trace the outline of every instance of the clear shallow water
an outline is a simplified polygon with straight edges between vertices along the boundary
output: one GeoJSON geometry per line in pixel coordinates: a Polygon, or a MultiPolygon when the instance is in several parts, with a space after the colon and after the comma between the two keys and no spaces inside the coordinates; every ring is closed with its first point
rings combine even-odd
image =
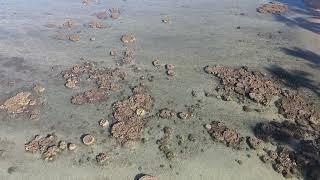
{"type": "Polygon", "coordinates": [[[314,62],[302,57],[296,57],[280,49],[298,47],[302,49],[307,47],[304,39],[314,39],[308,49],[315,54],[319,53],[316,40],[317,36],[299,26],[289,26],[269,15],[257,14],[255,9],[261,2],[227,0],[222,2],[205,0],[195,1],[182,0],[178,1],[161,0],[145,1],[101,1],[85,7],[79,0],[66,1],[21,1],[2,2],[0,14],[2,18],[0,22],[0,45],[1,99],[3,100],[21,90],[30,87],[35,83],[41,83],[47,88],[43,98],[47,101],[41,112],[40,120],[36,121],[8,116],[4,113],[1,114],[1,144],[4,149],[2,156],[0,178],[7,179],[98,179],[133,179],[139,173],[153,174],[160,179],[280,179],[284,178],[272,170],[271,166],[261,162],[254,151],[236,151],[217,143],[213,144],[208,134],[203,132],[203,125],[213,120],[221,120],[232,128],[237,128],[242,135],[252,135],[252,127],[262,120],[281,119],[274,106],[267,107],[264,113],[243,113],[241,104],[204,97],[204,90],[213,91],[218,83],[203,72],[203,67],[209,64],[222,64],[234,66],[247,66],[251,69],[269,73],[267,67],[274,65],[281,67],[283,71],[296,75],[294,69],[310,73],[306,78],[312,86],[301,86],[300,88],[311,94],[319,81],[319,74],[314,62]],[[120,147],[114,139],[110,137],[108,131],[99,129],[97,121],[102,118],[109,118],[112,112],[112,104],[118,100],[130,95],[130,85],[136,85],[141,82],[146,84],[155,100],[155,106],[150,115],[155,115],[159,109],[167,107],[182,111],[189,105],[201,104],[194,117],[185,122],[161,119],[156,116],[151,119],[142,135],[147,142],[138,145],[135,151],[120,147]],[[95,61],[102,66],[116,67],[115,61],[108,53],[113,47],[119,51],[126,49],[119,40],[124,33],[133,33],[136,37],[134,67],[128,66],[123,67],[129,72],[129,79],[124,92],[116,94],[106,101],[95,105],[74,106],[70,104],[70,97],[93,86],[93,82],[85,82],[79,89],[71,90],[65,88],[60,72],[84,60],[95,61]],[[55,132],[59,138],[79,144],[77,153],[64,153],[53,162],[42,161],[39,155],[26,153],[23,148],[24,143],[36,134],[44,134],[55,132]],[[169,162],[159,150],[155,142],[163,135],[161,130],[165,126],[173,127],[175,135],[181,135],[185,139],[183,147],[176,145],[176,139],[172,143],[178,158],[169,162]],[[109,28],[98,30],[89,29],[81,25],[96,19],[93,14],[114,7],[119,8],[122,13],[120,19],[115,21],[108,19],[103,21],[109,28]],[[81,26],[73,29],[65,30],[67,34],[79,32],[81,40],[75,43],[54,38],[60,29],[46,27],[51,23],[61,25],[68,17],[77,20],[81,26]],[[157,56],[162,63],[175,63],[177,75],[168,81],[165,71],[154,68],[151,63],[157,56]],[[95,165],[95,155],[104,150],[111,153],[111,162],[103,167],[95,165]],[[80,135],[90,133],[96,137],[97,143],[93,146],[88,147],[81,144],[80,135]],[[200,140],[193,143],[186,140],[189,134],[195,135],[200,140]],[[140,76],[154,76],[154,81],[140,80],[140,76]],[[171,17],[171,24],[162,23],[161,19],[167,16],[171,17]],[[192,89],[201,93],[197,99],[191,96],[192,89]],[[6,171],[10,167],[18,167],[11,175],[6,171]],[[188,149],[183,153],[179,153],[184,146],[188,149]],[[237,164],[236,159],[243,161],[242,165],[237,164]],[[96,41],[90,41],[90,37],[95,37],[96,41]]]}

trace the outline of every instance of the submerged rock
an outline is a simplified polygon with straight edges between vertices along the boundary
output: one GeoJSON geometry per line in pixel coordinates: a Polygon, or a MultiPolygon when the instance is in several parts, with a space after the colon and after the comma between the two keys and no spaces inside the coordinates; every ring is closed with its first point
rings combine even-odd
{"type": "Polygon", "coordinates": [[[30,98],[31,94],[30,92],[21,92],[6,100],[0,107],[0,109],[4,109],[8,111],[6,112],[13,113],[21,113],[25,111],[23,110],[26,110],[31,100],[30,98]]]}
{"type": "Polygon", "coordinates": [[[266,3],[262,5],[258,8],[257,7],[257,12],[262,13],[266,13],[279,14],[284,13],[288,11],[288,6],[285,5],[281,3],[268,2],[270,3],[266,3]]]}
{"type": "Polygon", "coordinates": [[[90,135],[91,134],[87,134],[82,137],[82,142],[86,145],[92,145],[95,141],[95,140],[94,136],[90,135]]]}
{"type": "Polygon", "coordinates": [[[136,39],[134,35],[130,34],[126,34],[121,37],[121,41],[125,44],[131,44],[136,42],[136,39]]]}

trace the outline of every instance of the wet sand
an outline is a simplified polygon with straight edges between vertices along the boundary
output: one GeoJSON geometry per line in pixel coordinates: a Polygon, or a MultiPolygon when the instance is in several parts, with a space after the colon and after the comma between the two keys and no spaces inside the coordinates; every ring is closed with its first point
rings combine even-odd
{"type": "MultiPolygon", "coordinates": [[[[204,97],[204,91],[213,92],[219,83],[218,79],[212,79],[202,69],[207,65],[220,64],[234,66],[248,66],[250,70],[256,70],[280,76],[296,83],[299,90],[307,94],[309,98],[319,104],[319,86],[320,78],[318,57],[320,53],[319,34],[316,29],[282,21],[272,15],[256,13],[256,9],[261,2],[225,0],[175,1],[164,0],[142,1],[102,1],[86,6],[77,0],[67,1],[51,1],[45,0],[28,2],[21,0],[15,0],[3,3],[3,9],[0,13],[0,58],[1,102],[20,91],[29,87],[36,83],[41,83],[46,89],[43,97],[46,103],[41,112],[39,120],[32,120],[11,116],[1,111],[0,130],[1,162],[0,179],[133,179],[139,173],[151,174],[161,179],[283,179],[282,175],[275,172],[270,165],[261,162],[253,150],[238,151],[213,142],[203,126],[213,120],[224,121],[230,128],[235,128],[244,136],[253,134],[252,129],[255,124],[264,120],[283,119],[273,104],[264,108],[263,112],[243,112],[242,105],[235,102],[223,101],[215,97],[204,97]],[[189,106],[199,104],[193,116],[185,122],[177,118],[171,119],[162,119],[157,116],[151,118],[142,134],[146,142],[138,144],[135,150],[121,147],[110,135],[108,131],[98,126],[98,121],[103,118],[110,118],[113,103],[131,95],[129,86],[138,85],[141,81],[147,86],[155,100],[154,108],[148,115],[154,115],[162,108],[172,108],[178,112],[186,110],[185,105],[189,106]],[[137,39],[135,44],[131,46],[135,51],[134,64],[122,67],[127,70],[129,79],[123,91],[112,95],[108,100],[101,103],[78,106],[70,104],[70,97],[92,87],[94,82],[84,80],[79,89],[71,90],[64,87],[64,81],[60,73],[74,65],[88,60],[96,62],[101,66],[116,67],[115,59],[108,54],[113,48],[121,52],[127,48],[120,42],[120,36],[131,32],[137,39]],[[62,139],[78,144],[77,152],[64,152],[53,162],[42,161],[39,154],[26,153],[23,145],[36,134],[45,135],[52,132],[62,139]],[[81,26],[65,31],[69,33],[80,33],[81,39],[77,42],[56,39],[58,28],[47,28],[47,24],[61,24],[68,18],[76,19],[80,24],[86,24],[95,19],[94,13],[115,7],[119,8],[122,16],[117,20],[106,19],[101,21],[110,27],[103,29],[92,29],[81,26]],[[156,142],[163,134],[162,129],[165,125],[173,128],[172,148],[178,157],[169,162],[158,149],[156,142]],[[156,68],[151,64],[155,58],[159,58],[160,62],[165,64],[170,63],[175,65],[175,76],[169,79],[164,70],[156,68]],[[95,155],[103,151],[111,152],[110,163],[104,166],[98,166],[95,161],[95,155]],[[88,147],[81,143],[80,136],[86,133],[94,135],[97,141],[94,145],[88,147]],[[176,134],[183,137],[183,146],[177,146],[176,134]],[[188,134],[193,134],[198,139],[194,142],[188,141],[188,134]],[[162,18],[169,16],[172,23],[163,23],[162,18]],[[153,75],[153,80],[140,80],[141,76],[149,77],[153,75]],[[196,98],[191,95],[193,90],[200,92],[196,98]],[[13,172],[8,173],[9,167],[13,167],[13,172]],[[90,37],[95,37],[95,41],[90,41],[90,37]],[[236,160],[242,160],[241,166],[236,160]],[[185,153],[179,153],[183,148],[185,153]]],[[[291,20],[296,14],[292,11],[286,17],[291,20]]],[[[249,105],[261,107],[257,103],[249,105]]]]}

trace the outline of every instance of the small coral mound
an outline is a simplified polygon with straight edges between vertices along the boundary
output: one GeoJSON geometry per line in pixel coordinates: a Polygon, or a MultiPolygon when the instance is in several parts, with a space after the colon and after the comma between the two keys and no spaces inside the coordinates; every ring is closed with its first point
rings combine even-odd
{"type": "Polygon", "coordinates": [[[243,143],[243,140],[244,138],[240,136],[240,134],[235,130],[227,128],[223,122],[215,121],[214,120],[211,124],[211,128],[208,131],[208,132],[214,140],[221,142],[228,146],[238,149],[240,149],[243,143]]]}
{"type": "Polygon", "coordinates": [[[47,134],[49,135],[43,137],[39,135],[33,136],[35,137],[25,144],[25,149],[27,152],[36,153],[40,153],[43,160],[48,160],[50,161],[56,159],[56,158],[66,147],[66,142],[63,141],[57,142],[57,136],[53,134],[47,134]]]}
{"type": "Polygon", "coordinates": [[[261,73],[257,72],[251,72],[246,69],[248,68],[244,68],[235,69],[230,67],[219,65],[212,66],[206,66],[204,71],[209,74],[213,74],[220,79],[221,79],[221,83],[223,87],[227,94],[232,94],[232,92],[236,92],[239,95],[243,96],[247,96],[252,100],[264,105],[267,105],[275,95],[279,95],[280,91],[279,85],[261,73]]]}
{"type": "Polygon", "coordinates": [[[140,139],[140,133],[143,128],[145,123],[141,116],[136,113],[138,109],[142,109],[147,112],[151,110],[153,106],[153,99],[150,95],[144,94],[135,94],[121,101],[116,102],[113,106],[113,115],[115,119],[115,123],[113,123],[111,130],[112,135],[122,144],[128,141],[134,141],[140,139]]]}
{"type": "Polygon", "coordinates": [[[288,11],[288,6],[284,5],[285,4],[277,3],[270,2],[262,5],[258,8],[257,7],[257,12],[262,13],[268,13],[279,14],[284,13],[288,11]]]}

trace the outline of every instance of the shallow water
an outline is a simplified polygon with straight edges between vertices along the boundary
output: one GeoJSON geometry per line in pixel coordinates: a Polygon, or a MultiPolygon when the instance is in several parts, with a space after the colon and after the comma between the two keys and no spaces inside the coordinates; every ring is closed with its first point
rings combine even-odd
{"type": "MultiPolygon", "coordinates": [[[[295,84],[294,88],[306,94],[314,103],[319,103],[320,86],[319,59],[320,47],[318,26],[313,24],[298,24],[294,19],[301,16],[294,7],[298,4],[289,4],[292,9],[289,13],[281,18],[266,14],[256,14],[256,8],[264,1],[236,0],[194,0],[113,1],[101,0],[88,6],[82,4],[80,0],[61,1],[40,0],[36,1],[13,0],[0,3],[0,82],[1,102],[20,91],[31,88],[34,83],[41,83],[47,89],[42,97],[45,102],[39,120],[30,120],[24,117],[10,115],[1,111],[0,132],[0,168],[0,179],[133,179],[139,173],[151,174],[161,179],[283,179],[282,175],[275,172],[270,165],[262,163],[257,155],[263,153],[251,150],[238,151],[213,142],[203,126],[213,120],[224,121],[230,128],[235,128],[244,136],[253,134],[252,129],[256,123],[265,120],[284,120],[273,104],[263,107],[264,111],[247,113],[242,110],[243,103],[224,101],[215,97],[205,97],[204,91],[216,93],[215,89],[220,82],[202,71],[206,65],[220,64],[234,66],[248,66],[250,70],[258,70],[284,79],[295,84]],[[137,42],[131,46],[135,51],[134,63],[130,65],[120,66],[130,74],[123,91],[114,94],[106,101],[92,105],[75,106],[70,103],[70,97],[94,86],[93,82],[84,79],[79,88],[74,90],[66,89],[60,73],[78,63],[89,61],[97,62],[98,66],[117,67],[115,60],[108,54],[113,48],[120,52],[128,48],[120,42],[120,36],[129,32],[136,36],[137,42]],[[103,118],[112,119],[112,103],[131,95],[130,87],[144,82],[155,100],[154,108],[148,115],[150,117],[142,136],[146,142],[138,144],[134,150],[122,147],[110,135],[109,131],[98,126],[98,121],[103,118]],[[53,162],[43,161],[39,154],[25,153],[24,144],[32,137],[37,134],[45,135],[54,132],[59,138],[78,145],[77,152],[64,152],[53,162]],[[94,13],[111,8],[120,8],[121,18],[117,20],[106,19],[102,21],[109,28],[103,29],[91,29],[81,25],[96,19],[94,13]],[[177,157],[170,162],[158,148],[156,140],[163,136],[162,127],[169,126],[173,128],[172,148],[177,157]],[[178,112],[186,110],[190,105],[197,105],[193,116],[185,122],[177,118],[167,120],[155,116],[159,109],[166,108],[174,109],[178,112]],[[164,70],[153,67],[152,61],[158,57],[162,64],[174,63],[176,75],[169,79],[164,70]],[[110,162],[104,166],[96,165],[95,156],[104,150],[111,154],[110,162]],[[81,40],[77,42],[56,39],[58,33],[80,33],[81,40]],[[71,29],[61,29],[47,25],[60,25],[68,18],[76,20],[80,25],[71,29]],[[94,135],[97,141],[93,146],[86,146],[81,143],[80,136],[87,133],[94,135]],[[179,147],[176,135],[183,136],[183,144],[179,147]],[[196,137],[195,143],[187,139],[190,133],[196,137]],[[171,23],[167,24],[160,21],[166,17],[170,17],[171,23]],[[197,97],[192,97],[192,91],[199,92],[197,97]],[[15,167],[13,173],[8,173],[9,167],[15,167]],[[235,160],[242,160],[242,165],[238,164],[235,160]],[[90,37],[95,37],[95,41],[90,41],[90,37]],[[152,76],[152,81],[147,80],[152,76]]],[[[247,104],[255,107],[260,105],[248,101],[247,104]]]]}

